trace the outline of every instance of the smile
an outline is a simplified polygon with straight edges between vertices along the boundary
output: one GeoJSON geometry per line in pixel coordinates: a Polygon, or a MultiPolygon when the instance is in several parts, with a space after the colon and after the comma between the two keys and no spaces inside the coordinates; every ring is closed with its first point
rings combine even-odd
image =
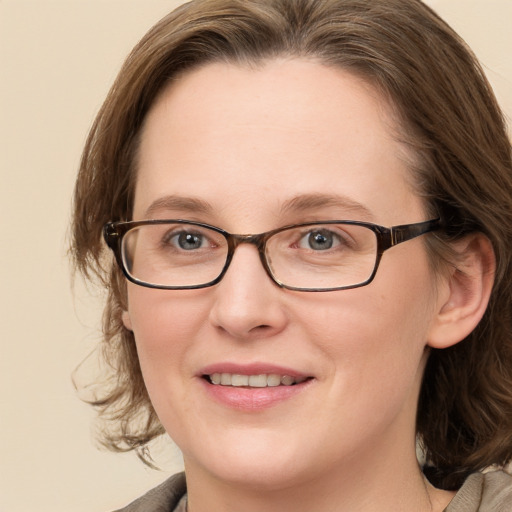
{"type": "Polygon", "coordinates": [[[292,386],[306,381],[309,377],[295,377],[287,375],[270,374],[247,375],[226,373],[215,373],[203,376],[212,384],[224,386],[258,388],[285,386],[292,386]]]}

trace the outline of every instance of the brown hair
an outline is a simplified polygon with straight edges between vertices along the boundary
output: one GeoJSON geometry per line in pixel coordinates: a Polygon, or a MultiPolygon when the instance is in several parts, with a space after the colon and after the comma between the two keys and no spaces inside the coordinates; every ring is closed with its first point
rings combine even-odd
{"type": "Polygon", "coordinates": [[[182,6],[155,25],[129,55],[96,119],[85,146],[75,190],[72,253],[77,269],[89,278],[97,276],[109,292],[104,318],[103,354],[112,371],[103,395],[93,402],[110,422],[103,434],[105,443],[113,449],[142,451],[149,441],[163,432],[144,387],[132,333],[123,327],[120,314],[126,308],[125,281],[100,238],[104,222],[131,219],[138,138],[145,115],[160,91],[180,72],[213,61],[253,64],[280,55],[312,57],[328,65],[337,66],[360,75],[389,97],[400,117],[406,143],[414,156],[413,171],[431,214],[440,215],[447,229],[441,235],[428,237],[429,250],[438,256],[448,254],[449,241],[474,231],[483,232],[492,242],[497,260],[497,271],[490,304],[482,322],[467,339],[451,348],[431,351],[419,400],[417,431],[427,457],[430,478],[440,487],[457,488],[469,473],[492,464],[503,465],[512,458],[512,266],[512,160],[505,122],[478,62],[462,40],[429,8],[418,0],[197,0],[182,6]]]}

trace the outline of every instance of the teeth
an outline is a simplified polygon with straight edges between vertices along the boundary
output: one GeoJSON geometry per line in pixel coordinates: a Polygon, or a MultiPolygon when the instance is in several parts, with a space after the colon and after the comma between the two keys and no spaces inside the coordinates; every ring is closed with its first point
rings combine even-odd
{"type": "Polygon", "coordinates": [[[251,387],[266,387],[267,385],[267,376],[263,374],[261,375],[253,375],[249,376],[248,381],[248,385],[251,387]]]}
{"type": "Polygon", "coordinates": [[[276,387],[280,385],[281,383],[281,377],[278,375],[272,374],[267,377],[267,386],[270,387],[276,387]]]}
{"type": "Polygon", "coordinates": [[[252,387],[256,388],[271,387],[276,387],[282,385],[289,386],[303,382],[308,378],[304,377],[294,377],[286,375],[270,374],[250,375],[246,375],[223,373],[215,373],[208,376],[212,384],[218,385],[238,387],[252,387]]]}
{"type": "Polygon", "coordinates": [[[289,376],[283,376],[280,380],[282,385],[289,385],[287,386],[294,384],[295,380],[293,377],[289,376]]]}
{"type": "Polygon", "coordinates": [[[245,375],[232,374],[231,379],[231,386],[239,387],[242,386],[248,386],[249,384],[249,376],[245,375]]]}

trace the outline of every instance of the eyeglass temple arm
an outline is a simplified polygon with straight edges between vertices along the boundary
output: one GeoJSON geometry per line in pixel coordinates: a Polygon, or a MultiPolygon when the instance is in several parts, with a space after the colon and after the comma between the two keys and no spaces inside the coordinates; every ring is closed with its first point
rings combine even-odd
{"type": "Polygon", "coordinates": [[[106,223],[103,228],[103,236],[104,240],[109,247],[110,248],[115,251],[119,243],[120,238],[120,233],[116,228],[113,223],[106,223]]]}
{"type": "Polygon", "coordinates": [[[437,229],[440,227],[440,218],[435,219],[419,223],[392,227],[390,235],[391,246],[396,245],[437,229]]]}
{"type": "Polygon", "coordinates": [[[107,245],[113,252],[117,263],[120,268],[123,268],[122,260],[121,256],[120,243],[122,238],[123,232],[119,230],[115,223],[111,222],[104,225],[103,230],[103,237],[107,245]]]}

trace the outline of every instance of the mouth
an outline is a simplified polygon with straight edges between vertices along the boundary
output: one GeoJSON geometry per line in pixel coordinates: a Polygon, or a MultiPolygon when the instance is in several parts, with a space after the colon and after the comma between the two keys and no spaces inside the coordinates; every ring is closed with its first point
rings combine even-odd
{"type": "Polygon", "coordinates": [[[251,413],[263,411],[288,401],[301,394],[312,386],[315,377],[290,368],[264,363],[242,364],[227,362],[223,362],[204,367],[198,375],[203,383],[208,396],[221,405],[230,409],[251,413]]]}
{"type": "Polygon", "coordinates": [[[213,373],[203,375],[203,379],[213,385],[233,387],[244,388],[263,388],[270,387],[295,386],[303,383],[311,379],[311,377],[295,377],[290,375],[270,374],[263,374],[247,375],[232,373],[213,373]]]}

